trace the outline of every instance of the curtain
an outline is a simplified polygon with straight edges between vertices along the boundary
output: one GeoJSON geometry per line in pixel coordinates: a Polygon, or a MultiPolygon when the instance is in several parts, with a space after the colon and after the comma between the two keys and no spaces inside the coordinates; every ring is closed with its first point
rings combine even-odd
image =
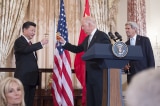
{"type": "MultiPolygon", "coordinates": [[[[0,32],[1,33],[0,40],[0,49],[2,53],[0,53],[0,60],[6,60],[6,58],[9,58],[6,63],[12,63],[12,65],[8,67],[14,67],[15,63],[13,51],[13,44],[16,38],[22,34],[21,30],[22,24],[26,21],[32,21],[36,23],[37,24],[36,31],[36,37],[35,35],[32,41],[32,43],[36,42],[41,41],[42,38],[47,37],[48,37],[49,41],[49,44],[45,45],[43,49],[42,49],[37,52],[38,56],[38,62],[39,68],[53,68],[53,57],[56,33],[59,14],[59,10],[60,0],[0,0],[0,17],[2,14],[2,18],[0,18],[1,27],[0,32]],[[11,57],[8,56],[11,55],[11,57]]],[[[80,33],[81,23],[81,19],[83,16],[85,0],[64,0],[67,23],[69,42],[73,44],[77,45],[78,43],[80,33]]],[[[97,22],[98,28],[103,31],[107,33],[110,29],[110,25],[111,19],[107,14],[111,14],[112,9],[110,9],[114,3],[114,8],[118,9],[117,8],[117,4],[119,0],[89,0],[90,4],[91,16],[95,17],[97,22]],[[108,8],[108,4],[109,2],[109,6],[108,8]]],[[[48,78],[48,74],[44,73],[46,74],[43,74],[43,80],[46,81],[41,83],[43,87],[45,82],[46,84],[49,79],[48,78]]],[[[73,70],[74,60],[75,54],[70,52],[71,56],[71,60],[72,68],[73,70]]],[[[116,21],[117,9],[116,12],[114,11],[114,22],[113,20],[114,30],[116,27],[116,21]]],[[[73,82],[75,87],[80,87],[80,85],[75,78],[73,78],[73,82]]]]}
{"type": "Polygon", "coordinates": [[[94,18],[95,16],[95,18],[97,22],[97,27],[101,30],[107,33],[110,31],[116,31],[117,29],[117,22],[118,6],[119,0],[90,0],[91,14],[94,18]]]}
{"type": "MultiPolygon", "coordinates": [[[[20,30],[19,30],[22,24],[23,18],[24,18],[28,3],[29,0],[0,0],[0,26],[1,24],[0,31],[0,67],[5,67],[9,66],[12,62],[12,59],[8,59],[8,58],[12,51],[13,45],[15,40],[19,34],[20,30]]],[[[2,75],[4,75],[4,73],[0,73],[0,77],[2,75]]]]}
{"type": "MultiPolygon", "coordinates": [[[[13,53],[13,44],[15,39],[20,35],[22,24],[26,21],[32,21],[36,23],[37,25],[36,35],[33,40],[32,43],[40,41],[43,37],[48,37],[49,39],[49,44],[45,46],[44,45],[44,49],[38,51],[38,63],[41,69],[42,68],[52,68],[53,66],[53,57],[52,59],[54,48],[55,40],[55,36],[56,32],[59,13],[59,0],[46,0],[48,1],[42,0],[15,0],[5,0],[1,0],[1,8],[0,12],[2,15],[0,22],[3,26],[0,30],[1,34],[0,43],[1,51],[3,55],[4,56],[0,55],[0,59],[1,61],[6,59],[9,54],[11,54],[14,58],[13,53]],[[8,17],[10,18],[5,18],[8,17]],[[25,17],[24,19],[22,18],[25,17]],[[7,43],[7,48],[6,46],[7,43]]],[[[110,32],[110,26],[112,22],[113,24],[113,30],[116,30],[116,26],[117,20],[116,18],[118,10],[117,9],[118,1],[120,0],[89,0],[90,4],[91,15],[96,18],[97,23],[97,27],[101,30],[107,33],[109,30],[110,32]],[[115,18],[110,18],[110,17],[114,17],[115,18]]],[[[77,45],[81,26],[81,19],[83,15],[84,7],[85,0],[64,0],[66,14],[68,31],[69,35],[69,42],[77,45]]],[[[72,68],[73,68],[74,58],[75,54],[71,53],[72,68]]],[[[14,62],[12,62],[12,63],[14,67],[14,62]]],[[[14,60],[12,59],[10,58],[10,60],[14,60]]]]}
{"type": "MultiPolygon", "coordinates": [[[[38,62],[39,68],[53,68],[53,55],[55,46],[55,42],[57,27],[59,16],[60,0],[30,0],[27,10],[27,12],[25,17],[24,22],[29,20],[34,22],[37,24],[36,31],[36,37],[35,35],[32,41],[33,43],[36,42],[40,41],[43,37],[48,37],[49,41],[49,44],[45,45],[43,49],[42,49],[37,52],[38,56],[38,62]]],[[[73,0],[67,1],[69,0],[64,0],[65,9],[67,25],[68,32],[69,42],[76,45],[78,44],[78,40],[80,31],[80,21],[82,16],[83,10],[82,8],[83,4],[82,0],[73,0]]],[[[44,88],[48,89],[48,83],[51,82],[51,74],[47,73],[43,73],[42,76],[42,80],[43,80],[42,84],[42,88],[44,88]]],[[[73,81],[74,87],[81,86],[77,82],[74,75],[73,76],[73,81]]],[[[72,68],[73,70],[74,58],[75,54],[70,52],[71,56],[72,68]]]]}
{"type": "Polygon", "coordinates": [[[139,26],[138,34],[143,35],[141,36],[146,36],[146,11],[145,0],[128,0],[127,11],[128,11],[127,14],[127,19],[128,21],[132,21],[136,22],[139,26]]]}

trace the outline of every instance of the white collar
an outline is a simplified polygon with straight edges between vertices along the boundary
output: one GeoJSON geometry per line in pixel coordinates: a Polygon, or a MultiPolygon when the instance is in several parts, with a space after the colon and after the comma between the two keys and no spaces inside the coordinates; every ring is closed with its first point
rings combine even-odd
{"type": "Polygon", "coordinates": [[[91,33],[89,36],[90,41],[93,37],[97,29],[96,27],[91,33]]]}
{"type": "Polygon", "coordinates": [[[28,40],[28,39],[25,35],[21,35],[27,40],[25,41],[30,42],[30,40],[28,40]]]}
{"type": "Polygon", "coordinates": [[[135,41],[137,37],[137,34],[136,34],[132,37],[135,41]]]}

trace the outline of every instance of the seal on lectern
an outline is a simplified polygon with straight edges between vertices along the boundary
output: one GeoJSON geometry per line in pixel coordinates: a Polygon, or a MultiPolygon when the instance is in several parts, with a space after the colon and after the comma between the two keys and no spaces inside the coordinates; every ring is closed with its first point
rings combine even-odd
{"type": "Polygon", "coordinates": [[[116,42],[112,47],[112,51],[115,56],[121,58],[126,56],[128,52],[128,46],[124,43],[120,41],[116,42]]]}

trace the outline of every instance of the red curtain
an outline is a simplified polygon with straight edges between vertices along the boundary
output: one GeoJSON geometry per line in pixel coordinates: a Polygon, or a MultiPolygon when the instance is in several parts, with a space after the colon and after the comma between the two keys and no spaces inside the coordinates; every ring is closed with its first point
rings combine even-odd
{"type": "Polygon", "coordinates": [[[132,21],[136,22],[139,26],[138,34],[143,35],[141,36],[146,36],[146,9],[145,0],[128,0],[127,9],[127,19],[128,21],[132,21]]]}

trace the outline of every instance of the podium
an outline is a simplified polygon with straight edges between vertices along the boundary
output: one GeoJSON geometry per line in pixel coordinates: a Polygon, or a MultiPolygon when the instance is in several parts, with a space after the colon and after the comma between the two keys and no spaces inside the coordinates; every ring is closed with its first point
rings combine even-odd
{"type": "Polygon", "coordinates": [[[102,102],[102,106],[124,106],[124,103],[122,95],[122,91],[121,76],[121,70],[129,61],[130,60],[139,60],[143,58],[143,56],[142,51],[140,46],[129,46],[128,44],[128,52],[126,56],[122,58],[119,58],[113,55],[112,50],[112,45],[110,44],[100,44],[96,43],[89,49],[87,51],[82,57],[83,60],[88,61],[96,61],[100,68],[102,69],[103,73],[103,93],[102,102]]]}

